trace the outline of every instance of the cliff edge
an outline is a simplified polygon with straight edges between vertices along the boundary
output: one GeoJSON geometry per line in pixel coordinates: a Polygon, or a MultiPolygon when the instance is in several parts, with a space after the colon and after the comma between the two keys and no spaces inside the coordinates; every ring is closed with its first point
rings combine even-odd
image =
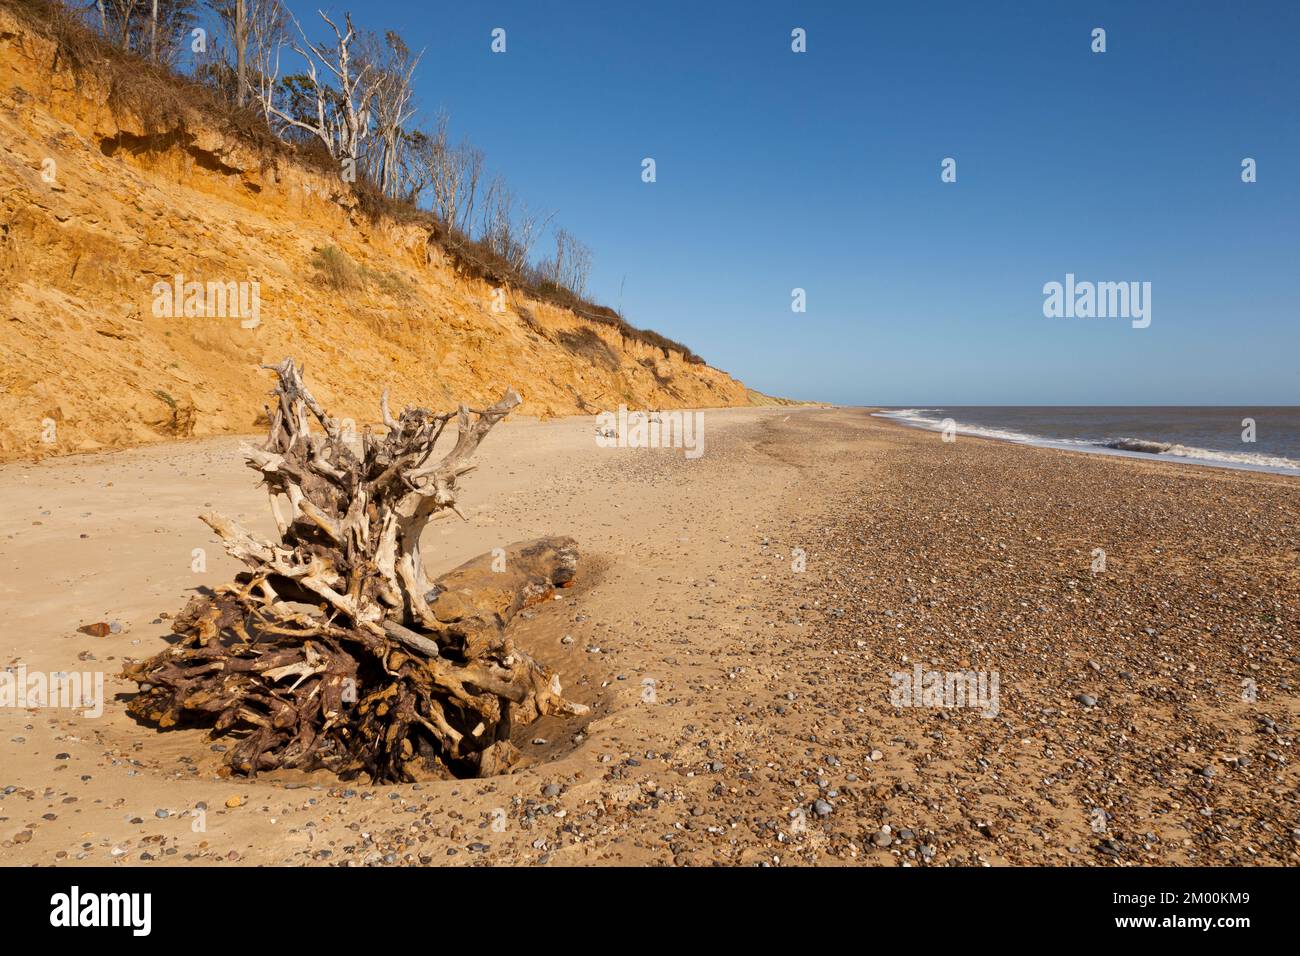
{"type": "Polygon", "coordinates": [[[524,397],[521,414],[547,416],[630,408],[718,407],[752,403],[744,384],[677,349],[470,275],[443,247],[427,224],[365,214],[351,188],[290,156],[269,152],[197,114],[162,127],[117,100],[113,79],[69,66],[55,42],[11,8],[0,9],[0,459],[107,449],[182,437],[254,432],[272,379],[257,367],[291,355],[306,363],[317,397],[336,414],[364,423],[377,420],[376,395],[390,385],[394,408],[411,402],[437,408],[493,400],[510,384],[524,397]]]}

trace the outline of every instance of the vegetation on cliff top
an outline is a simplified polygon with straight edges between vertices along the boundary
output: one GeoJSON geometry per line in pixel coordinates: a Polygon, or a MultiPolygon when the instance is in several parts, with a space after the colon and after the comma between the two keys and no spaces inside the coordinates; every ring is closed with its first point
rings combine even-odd
{"type": "Polygon", "coordinates": [[[589,300],[586,289],[592,251],[553,221],[555,215],[528,208],[499,176],[487,177],[483,152],[466,141],[452,144],[445,113],[428,126],[415,125],[413,77],[420,59],[393,30],[379,36],[355,27],[349,13],[340,25],[321,13],[333,36],[329,42],[313,43],[280,0],[92,0],[77,7],[57,0],[0,0],[30,27],[56,44],[58,64],[104,83],[112,110],[137,117],[152,141],[162,146],[196,122],[205,123],[270,158],[301,163],[348,185],[365,215],[426,227],[461,271],[568,309],[587,320],[615,328],[626,338],[681,354],[688,362],[703,363],[690,349],[655,332],[632,327],[617,311],[589,300]],[[281,75],[283,62],[298,58],[307,72],[281,75]],[[540,260],[533,254],[548,235],[553,252],[540,260]]]}

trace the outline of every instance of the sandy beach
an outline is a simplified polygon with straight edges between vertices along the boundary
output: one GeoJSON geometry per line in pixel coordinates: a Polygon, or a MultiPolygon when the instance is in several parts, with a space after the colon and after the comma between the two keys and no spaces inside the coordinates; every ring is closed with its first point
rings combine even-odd
{"type": "Polygon", "coordinates": [[[750,864],[982,865],[1284,864],[1300,863],[1300,812],[1294,742],[1300,669],[1300,507],[1294,478],[1076,454],[908,430],[857,409],[758,408],[706,411],[706,453],[691,461],[679,450],[596,447],[591,419],[507,420],[486,440],[461,500],[468,520],[440,519],[425,537],[435,573],[497,546],[544,534],[573,535],[582,555],[576,584],[515,622],[515,641],[560,673],[567,696],[592,708],[586,717],[546,717],[519,733],[526,760],[508,777],[375,786],[318,772],[222,777],[221,742],[194,728],[161,733],[128,717],[123,706],[136,685],[117,676],[125,662],[161,651],[171,616],[200,588],[227,582],[238,569],[195,513],[215,507],[268,536],[275,529],[264,497],[230,437],[0,466],[3,664],[40,672],[103,671],[103,715],[63,708],[0,709],[0,852],[9,864],[223,865],[750,864]],[[997,675],[996,706],[898,706],[890,688],[915,670],[997,675]],[[102,621],[113,626],[103,637],[77,631],[102,621]]]}

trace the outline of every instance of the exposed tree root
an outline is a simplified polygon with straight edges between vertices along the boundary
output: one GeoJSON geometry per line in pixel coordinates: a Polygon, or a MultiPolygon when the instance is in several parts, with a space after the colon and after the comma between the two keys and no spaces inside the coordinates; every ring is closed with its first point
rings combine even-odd
{"type": "Polygon", "coordinates": [[[268,440],[260,447],[243,446],[247,463],[264,476],[280,538],[266,542],[216,512],[200,516],[250,569],[209,596],[194,598],[174,622],[179,644],[124,671],[142,687],[128,710],[161,727],[194,722],[241,736],[226,756],[232,771],[248,774],[277,768],[328,769],[346,777],[364,772],[377,781],[407,781],[434,776],[483,776],[506,772],[519,756],[509,740],[512,729],[548,714],[582,715],[587,708],[563,698],[557,674],[512,645],[506,626],[521,608],[572,582],[578,559],[572,538],[548,538],[516,544],[475,559],[430,583],[420,553],[420,533],[439,510],[456,510],[457,479],[474,468],[468,461],[488,431],[520,401],[511,389],[492,407],[437,414],[410,406],[393,420],[384,394],[381,407],[388,433],[380,439],[364,428],[358,453],[302,382],[301,371],[288,358],[280,364],[268,440]],[[434,445],[454,418],[456,442],[440,459],[433,459],[434,445]]]}

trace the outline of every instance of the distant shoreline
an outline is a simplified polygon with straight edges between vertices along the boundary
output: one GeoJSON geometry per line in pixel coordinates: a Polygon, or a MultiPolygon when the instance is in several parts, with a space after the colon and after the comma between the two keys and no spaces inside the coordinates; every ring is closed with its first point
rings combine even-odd
{"type": "MultiPolygon", "coordinates": [[[[1183,464],[1300,478],[1300,461],[1277,456],[1271,461],[1232,460],[1228,453],[1211,449],[1184,446],[1174,442],[1130,440],[1135,445],[1165,446],[1163,450],[1140,450],[1135,448],[1113,447],[1097,440],[1056,438],[996,429],[956,421],[955,436],[1064,451],[1173,464],[1183,464]]],[[[941,432],[940,421],[909,413],[924,409],[900,409],[871,405],[867,410],[871,417],[911,430],[941,432]]]]}

